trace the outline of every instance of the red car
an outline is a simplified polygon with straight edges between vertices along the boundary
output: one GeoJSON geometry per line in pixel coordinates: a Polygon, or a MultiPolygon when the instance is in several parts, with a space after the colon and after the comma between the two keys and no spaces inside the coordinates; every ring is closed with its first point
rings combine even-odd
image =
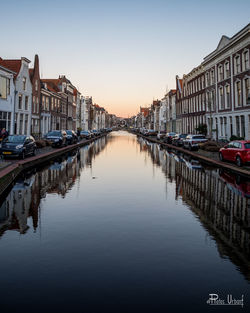
{"type": "Polygon", "coordinates": [[[250,141],[247,141],[242,140],[238,141],[235,141],[231,142],[225,146],[226,147],[220,149],[219,153],[219,157],[221,161],[225,161],[226,160],[236,162],[237,165],[240,166],[245,163],[250,162],[250,141]]]}

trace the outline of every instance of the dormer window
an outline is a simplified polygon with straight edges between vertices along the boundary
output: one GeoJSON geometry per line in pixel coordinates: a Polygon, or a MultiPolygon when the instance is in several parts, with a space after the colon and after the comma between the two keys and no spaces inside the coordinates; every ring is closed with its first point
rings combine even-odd
{"type": "Polygon", "coordinates": [[[23,77],[23,81],[22,79],[23,85],[23,89],[25,92],[26,88],[26,77],[23,77]]]}

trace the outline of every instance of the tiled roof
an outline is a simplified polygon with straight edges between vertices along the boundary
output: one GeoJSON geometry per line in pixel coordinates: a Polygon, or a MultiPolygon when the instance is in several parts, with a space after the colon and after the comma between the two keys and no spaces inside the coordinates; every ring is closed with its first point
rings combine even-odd
{"type": "Polygon", "coordinates": [[[57,86],[59,85],[60,81],[60,79],[42,79],[42,82],[47,83],[52,83],[57,86]]]}
{"type": "Polygon", "coordinates": [[[140,108],[141,113],[143,113],[144,117],[147,117],[149,114],[149,108],[140,108]]]}
{"type": "Polygon", "coordinates": [[[1,65],[6,68],[16,73],[14,76],[14,78],[16,78],[20,70],[22,61],[20,60],[22,59],[14,60],[8,59],[4,59],[0,58],[0,65],[1,65]]]}
{"type": "Polygon", "coordinates": [[[60,79],[42,79],[41,81],[44,83],[46,83],[48,90],[54,92],[59,92],[60,90],[58,86],[59,80],[60,79]]]}

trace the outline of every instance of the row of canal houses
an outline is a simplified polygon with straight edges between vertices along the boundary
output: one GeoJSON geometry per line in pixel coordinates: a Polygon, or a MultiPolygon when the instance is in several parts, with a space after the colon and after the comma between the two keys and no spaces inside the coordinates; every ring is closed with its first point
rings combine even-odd
{"type": "Polygon", "coordinates": [[[0,130],[5,127],[10,134],[23,134],[32,135],[37,138],[41,137],[51,130],[69,129],[74,130],[80,129],[85,130],[98,129],[111,127],[115,116],[109,114],[104,108],[94,104],[91,97],[87,97],[82,95],[66,76],[62,75],[55,79],[41,79],[39,68],[39,56],[35,55],[33,68],[30,68],[30,60],[24,57],[17,59],[2,59],[0,56],[0,130]]]}
{"type": "Polygon", "coordinates": [[[231,38],[223,35],[216,49],[204,58],[203,62],[181,78],[176,76],[176,88],[169,90],[161,100],[156,100],[148,107],[141,107],[139,113],[131,119],[133,127],[143,127],[160,131],[173,131],[179,133],[198,133],[197,128],[206,129],[208,136],[214,139],[225,139],[229,140],[231,136],[242,137],[246,139],[250,139],[250,64],[249,60],[250,42],[250,23],[231,38]]]}

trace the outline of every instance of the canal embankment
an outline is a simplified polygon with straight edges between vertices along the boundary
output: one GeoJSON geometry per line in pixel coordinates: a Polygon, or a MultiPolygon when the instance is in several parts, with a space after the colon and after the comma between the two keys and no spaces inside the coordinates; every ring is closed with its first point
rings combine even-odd
{"type": "Polygon", "coordinates": [[[174,146],[175,145],[168,144],[162,141],[152,137],[145,136],[139,133],[134,133],[134,134],[143,138],[153,143],[159,144],[164,147],[172,150],[181,153],[188,155],[193,158],[200,161],[202,163],[203,163],[214,166],[218,168],[222,168],[228,171],[230,171],[243,176],[250,178],[250,170],[245,167],[238,167],[234,164],[220,161],[216,153],[207,153],[204,151],[199,150],[197,151],[190,151],[183,148],[174,146]]]}
{"type": "Polygon", "coordinates": [[[90,143],[107,135],[106,133],[91,139],[81,141],[78,143],[61,148],[57,148],[49,150],[45,150],[45,152],[42,152],[34,156],[27,158],[23,160],[19,160],[14,163],[10,163],[3,167],[0,171],[0,196],[13,184],[19,175],[23,172],[41,165],[67,153],[81,147],[89,144],[90,143]]]}

